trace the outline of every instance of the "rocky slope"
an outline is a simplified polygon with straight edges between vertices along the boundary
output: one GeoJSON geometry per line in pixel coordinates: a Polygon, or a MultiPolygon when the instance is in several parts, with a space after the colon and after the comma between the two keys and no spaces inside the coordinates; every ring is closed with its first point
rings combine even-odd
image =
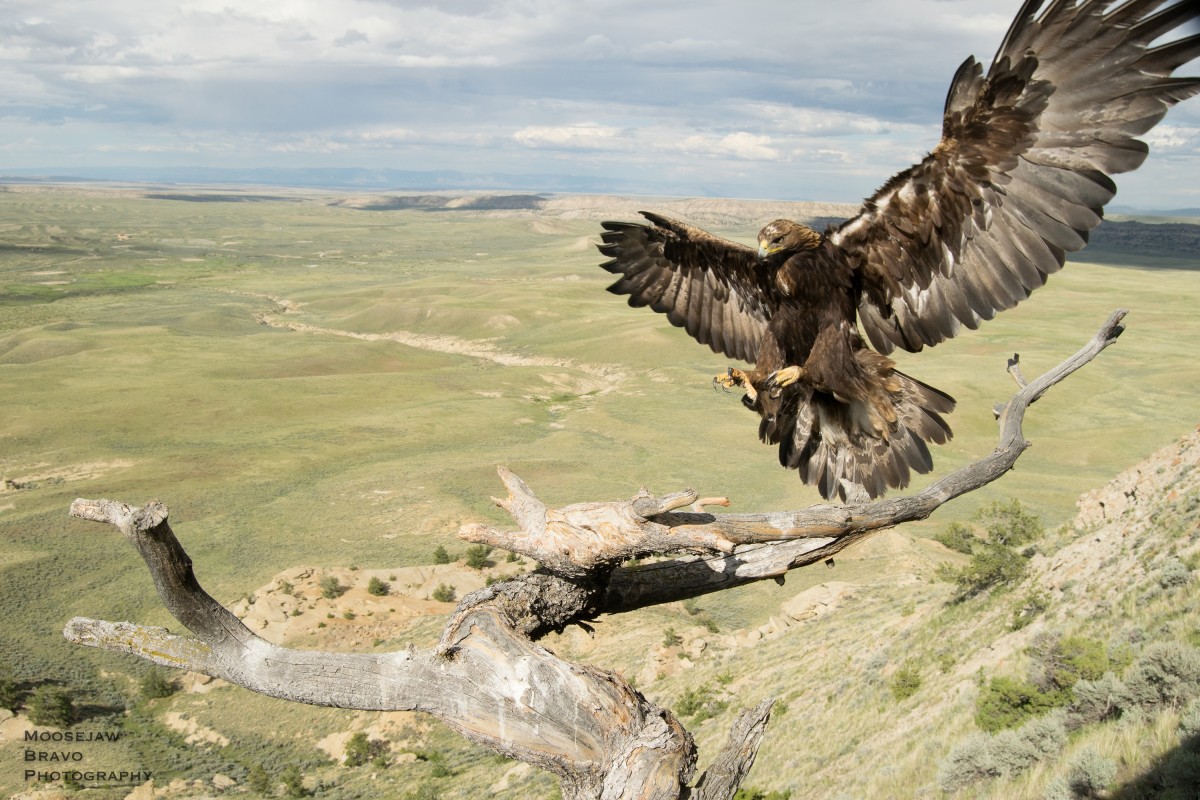
{"type": "Polygon", "coordinates": [[[1072,525],[1080,537],[1047,557],[1038,555],[1033,564],[1034,580],[1050,592],[1054,600],[1062,601],[1069,589],[1074,610],[1085,613],[1101,604],[1118,603],[1130,584],[1141,584],[1165,571],[1178,570],[1182,561],[1200,551],[1200,428],[1115,477],[1107,484],[1082,496],[1077,504],[1079,511],[1072,525]]]}

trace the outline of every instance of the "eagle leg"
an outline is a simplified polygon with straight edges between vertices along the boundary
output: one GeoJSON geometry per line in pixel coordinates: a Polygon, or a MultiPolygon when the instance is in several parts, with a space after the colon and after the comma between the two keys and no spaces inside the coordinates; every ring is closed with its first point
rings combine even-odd
{"type": "Polygon", "coordinates": [[[779,397],[783,388],[795,383],[807,373],[802,367],[792,366],[770,373],[762,387],[768,391],[771,397],[779,397]]]}
{"type": "Polygon", "coordinates": [[[742,370],[730,367],[724,373],[716,375],[712,381],[714,389],[719,387],[727,391],[735,387],[744,388],[752,404],[757,397],[757,391],[752,384],[750,378],[742,370]]]}

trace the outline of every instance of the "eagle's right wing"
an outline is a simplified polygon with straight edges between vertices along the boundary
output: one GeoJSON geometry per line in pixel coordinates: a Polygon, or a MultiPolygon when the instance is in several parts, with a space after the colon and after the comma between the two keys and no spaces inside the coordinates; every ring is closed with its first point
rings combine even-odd
{"type": "Polygon", "coordinates": [[[654,225],[605,221],[600,252],[613,258],[600,266],[622,277],[608,289],[611,293],[628,295],[631,307],[647,306],[666,315],[671,323],[684,329],[697,340],[730,357],[754,363],[758,346],[771,314],[768,297],[756,274],[757,251],[678,221],[648,212],[639,212],[654,225]]]}
{"type": "Polygon", "coordinates": [[[863,329],[880,353],[898,346],[913,352],[955,336],[962,326],[971,328],[1020,302],[1062,266],[1067,254],[1082,249],[1117,189],[1110,175],[1137,169],[1149,151],[1138,137],[1157,125],[1171,106],[1200,92],[1200,77],[1172,77],[1174,71],[1200,56],[1200,35],[1178,36],[1200,18],[1200,1],[1183,0],[1164,6],[1165,0],[1055,0],[1039,13],[1046,0],[1026,0],[986,76],[975,59],[968,59],[956,74],[946,99],[942,141],[922,162],[896,175],[865,203],[860,214],[829,234],[829,239],[857,269],[864,289],[859,309],[863,329]]]}

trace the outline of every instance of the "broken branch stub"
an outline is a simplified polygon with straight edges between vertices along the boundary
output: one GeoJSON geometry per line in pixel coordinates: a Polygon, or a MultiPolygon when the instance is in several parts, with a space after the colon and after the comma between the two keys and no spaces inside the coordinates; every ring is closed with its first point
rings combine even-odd
{"type": "Polygon", "coordinates": [[[583,503],[552,509],[538,499],[526,483],[507,468],[501,467],[497,470],[509,493],[507,498],[492,500],[513,517],[519,527],[518,531],[507,531],[481,524],[466,525],[460,529],[459,536],[468,541],[490,545],[526,555],[557,575],[583,578],[626,560],[656,552],[691,551],[731,553],[735,545],[717,531],[700,528],[678,529],[655,522],[652,518],[693,504],[699,497],[694,491],[688,490],[657,498],[644,490],[625,501],[583,503]]]}

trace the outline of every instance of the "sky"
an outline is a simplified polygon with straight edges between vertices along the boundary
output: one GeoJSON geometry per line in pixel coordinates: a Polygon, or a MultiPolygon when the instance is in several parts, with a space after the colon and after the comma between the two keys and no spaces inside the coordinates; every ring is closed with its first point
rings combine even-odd
{"type": "MultiPolygon", "coordinates": [[[[363,168],[376,170],[455,171],[479,177],[521,175],[533,190],[542,176],[578,176],[578,185],[603,191],[618,187],[650,194],[857,202],[936,145],[946,89],[959,63],[971,54],[988,64],[1020,0],[557,0],[270,0],[0,0],[0,174],[24,169],[83,175],[90,169],[128,170],[131,175],[168,167],[247,169],[363,168]]],[[[1200,207],[1200,97],[1178,106],[1146,138],[1153,150],[1146,167],[1120,179],[1116,203],[1141,208],[1200,207]]],[[[1200,61],[1184,70],[1200,76],[1200,61]]]]}

